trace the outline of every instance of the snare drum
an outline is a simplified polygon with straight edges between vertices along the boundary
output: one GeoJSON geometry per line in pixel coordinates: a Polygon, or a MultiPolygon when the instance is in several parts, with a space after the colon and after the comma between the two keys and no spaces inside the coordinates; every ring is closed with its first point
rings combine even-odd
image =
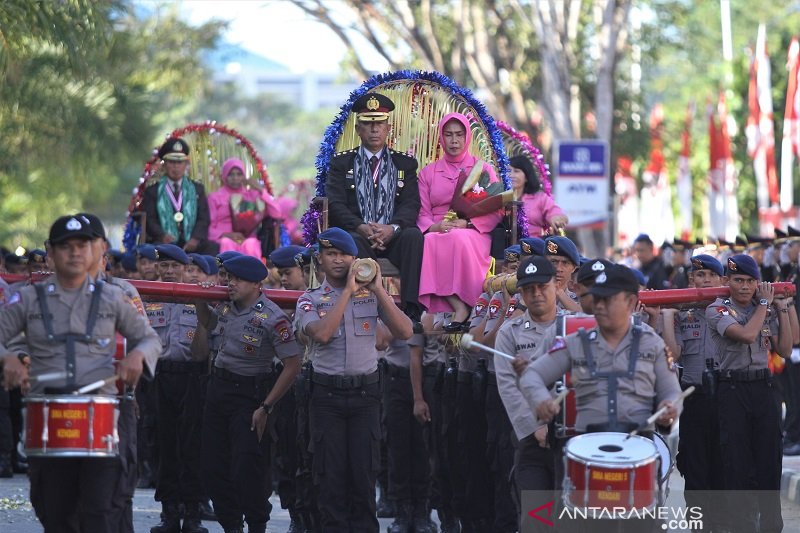
{"type": "Polygon", "coordinates": [[[119,436],[117,429],[119,401],[115,398],[104,396],[76,396],[72,395],[54,396],[30,396],[24,400],[26,407],[24,420],[25,434],[25,452],[27,456],[54,457],[113,457],[118,455],[119,436]]]}
{"type": "Polygon", "coordinates": [[[658,484],[659,452],[651,440],[638,436],[629,437],[624,433],[605,432],[585,434],[571,438],[565,446],[565,478],[563,488],[564,505],[571,508],[580,507],[639,509],[651,509],[658,503],[658,484]]]}

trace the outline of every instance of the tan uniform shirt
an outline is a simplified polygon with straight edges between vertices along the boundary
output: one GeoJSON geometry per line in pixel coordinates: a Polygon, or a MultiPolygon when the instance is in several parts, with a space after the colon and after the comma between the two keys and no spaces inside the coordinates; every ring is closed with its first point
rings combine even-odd
{"type": "MultiPolygon", "coordinates": [[[[346,308],[342,320],[330,341],[326,344],[313,343],[313,371],[329,375],[356,375],[371,374],[377,370],[378,351],[375,346],[376,325],[380,314],[375,295],[367,289],[363,289],[351,297],[349,304],[346,308]]],[[[326,279],[318,288],[307,290],[298,300],[295,317],[297,330],[304,332],[307,325],[324,317],[334,306],[342,291],[330,285],[326,279]]]]}
{"type": "Polygon", "coordinates": [[[683,369],[681,376],[681,382],[687,386],[692,385],[702,385],[702,377],[706,367],[706,359],[713,359],[715,368],[718,368],[719,360],[717,347],[708,328],[704,309],[690,309],[676,314],[674,328],[676,341],[681,348],[680,362],[683,369]]]}
{"type": "MultiPolygon", "coordinates": [[[[75,380],[79,387],[114,375],[115,332],[119,331],[127,340],[131,350],[137,349],[145,353],[145,359],[157,357],[160,350],[160,345],[157,335],[119,287],[104,282],[98,309],[96,323],[89,339],[75,343],[75,380]]],[[[0,312],[0,356],[9,354],[6,346],[9,340],[21,332],[25,332],[31,360],[30,375],[64,371],[67,365],[66,342],[49,341],[35,289],[32,285],[21,288],[0,312]]],[[[55,276],[51,276],[41,283],[45,289],[49,311],[52,316],[53,332],[56,336],[66,334],[84,335],[95,285],[88,277],[80,289],[66,290],[59,285],[55,276]]],[[[67,380],[58,380],[45,383],[33,383],[32,393],[42,393],[45,387],[64,387],[67,380]]],[[[103,388],[100,392],[112,394],[116,393],[116,385],[112,383],[103,388]]]]}
{"type": "MultiPolygon", "coordinates": [[[[623,374],[628,370],[633,327],[630,327],[626,335],[616,348],[612,349],[595,328],[589,331],[589,343],[597,370],[601,372],[615,371],[622,376],[618,377],[617,408],[617,420],[622,423],[626,422],[641,424],[654,412],[657,405],[664,400],[674,401],[681,393],[676,373],[667,356],[664,341],[650,328],[642,328],[635,371],[632,379],[623,374]]],[[[547,355],[540,357],[529,366],[520,378],[520,385],[525,396],[533,406],[551,398],[547,387],[569,370],[575,390],[577,412],[576,429],[585,432],[587,425],[607,423],[609,419],[608,379],[591,376],[579,333],[574,333],[564,338],[557,338],[547,355]]]]}
{"type": "MultiPolygon", "coordinates": [[[[556,336],[556,320],[545,323],[534,322],[527,311],[522,315],[506,321],[498,332],[495,344],[497,350],[511,355],[524,357],[531,361],[535,361],[548,350],[556,336]]],[[[494,359],[498,390],[517,437],[519,441],[528,436],[545,423],[537,420],[534,407],[524,396],[520,387],[520,381],[509,360],[495,354],[494,359]]]]}
{"type": "Polygon", "coordinates": [[[725,330],[731,325],[736,324],[745,325],[756,310],[757,303],[743,308],[729,299],[718,298],[715,302],[706,308],[705,315],[712,340],[718,347],[720,366],[721,370],[759,370],[768,368],[768,354],[770,347],[770,337],[778,335],[778,317],[773,307],[769,308],[764,322],[753,344],[745,344],[724,336],[725,330]]]}
{"type": "Polygon", "coordinates": [[[219,338],[219,348],[213,366],[244,376],[253,376],[272,372],[273,358],[285,359],[303,353],[295,338],[289,318],[277,305],[262,294],[251,307],[240,309],[233,303],[226,303],[213,310],[218,317],[217,325],[214,331],[219,338]]]}

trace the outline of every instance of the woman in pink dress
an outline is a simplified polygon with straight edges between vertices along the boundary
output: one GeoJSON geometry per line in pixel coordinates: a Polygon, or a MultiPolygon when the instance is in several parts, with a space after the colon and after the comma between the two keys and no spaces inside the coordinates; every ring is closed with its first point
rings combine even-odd
{"type": "Polygon", "coordinates": [[[281,211],[278,204],[265,188],[261,188],[253,179],[249,184],[252,188],[245,188],[246,177],[244,163],[238,159],[229,159],[223,163],[221,174],[222,187],[208,196],[210,219],[208,238],[219,243],[221,252],[230,251],[235,251],[258,258],[262,257],[261,243],[256,236],[258,225],[245,235],[240,232],[234,231],[233,226],[231,206],[231,195],[241,195],[242,201],[254,204],[263,204],[263,211],[259,216],[281,219],[281,211]]]}
{"type": "Polygon", "coordinates": [[[491,232],[501,220],[502,212],[498,211],[468,219],[445,220],[445,214],[449,211],[459,176],[463,173],[467,176],[476,164],[482,164],[492,183],[499,181],[492,167],[468,153],[471,137],[469,120],[461,113],[449,113],[439,122],[439,141],[445,157],[431,163],[420,171],[418,179],[421,205],[417,225],[424,234],[424,247],[420,283],[419,301],[431,313],[452,311],[451,329],[458,329],[467,319],[482,290],[482,284],[490,265],[491,232]]]}
{"type": "Polygon", "coordinates": [[[515,199],[523,202],[525,215],[528,219],[528,232],[531,237],[538,237],[552,230],[556,232],[566,226],[568,222],[568,218],[561,209],[548,194],[543,191],[541,184],[533,165],[529,158],[524,156],[516,156],[509,159],[511,180],[515,199]]]}

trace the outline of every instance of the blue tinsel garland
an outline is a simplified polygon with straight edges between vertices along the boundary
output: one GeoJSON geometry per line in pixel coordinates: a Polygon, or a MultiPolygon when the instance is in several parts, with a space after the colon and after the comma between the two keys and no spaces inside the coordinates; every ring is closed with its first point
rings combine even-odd
{"type": "MultiPolygon", "coordinates": [[[[350,94],[348,101],[343,105],[335,119],[325,132],[315,164],[317,170],[316,185],[316,196],[325,196],[325,181],[329,162],[335,154],[336,144],[342,133],[355,101],[370,90],[387,82],[406,80],[422,80],[435,83],[447,91],[466,100],[473,108],[486,127],[494,151],[497,156],[499,174],[506,190],[511,188],[508,158],[505,152],[501,134],[492,116],[488,114],[483,104],[475,98],[470,91],[459,86],[445,75],[435,72],[402,70],[395,72],[385,73],[373,76],[350,94]]],[[[306,244],[312,244],[316,241],[318,222],[321,214],[318,207],[312,203],[301,219],[306,244]]],[[[518,221],[520,237],[527,237],[527,221],[522,206],[518,207],[518,221]]]]}

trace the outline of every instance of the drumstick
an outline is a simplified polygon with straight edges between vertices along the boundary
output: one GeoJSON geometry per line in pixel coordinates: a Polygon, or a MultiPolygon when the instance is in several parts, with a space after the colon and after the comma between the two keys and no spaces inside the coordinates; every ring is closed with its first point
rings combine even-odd
{"type": "Polygon", "coordinates": [[[558,403],[560,402],[570,393],[571,389],[565,387],[562,391],[557,394],[552,400],[553,402],[558,403]]]}
{"type": "Polygon", "coordinates": [[[29,381],[32,383],[39,382],[53,381],[67,378],[68,374],[66,371],[55,372],[45,373],[29,377],[29,381]]]}
{"type": "MultiPolygon", "coordinates": [[[[648,426],[665,413],[669,406],[664,405],[654,413],[643,423],[638,427],[629,433],[625,440],[635,435],[640,431],[648,426]]],[[[695,386],[690,386],[680,394],[675,403],[681,402],[695,391],[695,386]]]]}
{"type": "Polygon", "coordinates": [[[106,385],[116,382],[120,377],[115,375],[108,378],[94,382],[84,386],[73,392],[74,396],[75,395],[85,394],[101,388],[106,385]]]}
{"type": "Polygon", "coordinates": [[[462,335],[461,344],[465,349],[469,349],[474,346],[479,348],[485,351],[498,355],[512,361],[515,359],[512,355],[499,351],[487,346],[474,341],[474,337],[470,334],[466,333],[462,335]]]}

